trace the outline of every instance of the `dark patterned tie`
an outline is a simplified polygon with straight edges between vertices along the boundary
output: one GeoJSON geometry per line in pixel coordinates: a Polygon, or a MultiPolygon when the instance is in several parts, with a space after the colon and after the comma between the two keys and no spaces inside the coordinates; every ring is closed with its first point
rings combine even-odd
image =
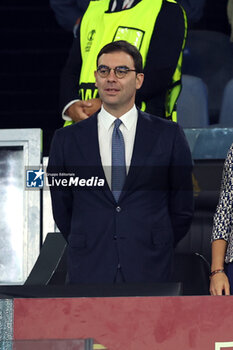
{"type": "Polygon", "coordinates": [[[125,150],[124,139],[122,133],[119,128],[121,124],[122,123],[120,119],[116,119],[114,123],[114,128],[112,136],[112,188],[112,192],[114,197],[117,202],[119,198],[125,181],[126,175],[125,154],[125,150]]]}

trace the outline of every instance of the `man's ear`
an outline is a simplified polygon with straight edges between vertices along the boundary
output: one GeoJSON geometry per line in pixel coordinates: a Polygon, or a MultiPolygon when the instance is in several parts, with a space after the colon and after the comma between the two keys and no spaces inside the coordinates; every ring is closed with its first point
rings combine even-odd
{"type": "Polygon", "coordinates": [[[144,79],[144,74],[142,73],[138,73],[136,77],[136,88],[137,90],[140,89],[143,83],[144,79]]]}
{"type": "Polygon", "coordinates": [[[94,71],[95,81],[95,87],[99,87],[97,85],[97,71],[94,71]]]}

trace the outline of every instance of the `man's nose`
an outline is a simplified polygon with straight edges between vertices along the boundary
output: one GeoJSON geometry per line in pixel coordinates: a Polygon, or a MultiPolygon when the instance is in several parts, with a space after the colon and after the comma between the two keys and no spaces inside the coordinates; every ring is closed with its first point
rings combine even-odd
{"type": "Polygon", "coordinates": [[[109,75],[108,76],[108,80],[111,81],[116,81],[116,76],[114,70],[115,69],[111,69],[109,75]]]}

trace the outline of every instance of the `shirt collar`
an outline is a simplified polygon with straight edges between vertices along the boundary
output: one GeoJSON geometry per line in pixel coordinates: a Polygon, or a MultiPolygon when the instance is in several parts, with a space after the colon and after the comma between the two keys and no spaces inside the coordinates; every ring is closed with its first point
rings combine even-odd
{"type": "MultiPolygon", "coordinates": [[[[130,130],[133,125],[137,120],[138,116],[138,114],[135,104],[130,110],[119,118],[122,122],[125,127],[129,130],[130,130]]],[[[104,109],[103,104],[98,115],[98,121],[107,129],[105,130],[109,130],[113,123],[115,122],[116,118],[104,109]]]]}

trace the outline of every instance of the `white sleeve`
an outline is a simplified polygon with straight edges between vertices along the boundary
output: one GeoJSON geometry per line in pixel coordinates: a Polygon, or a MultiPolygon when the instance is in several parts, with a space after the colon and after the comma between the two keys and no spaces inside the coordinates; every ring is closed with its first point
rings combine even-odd
{"type": "Polygon", "coordinates": [[[72,120],[69,116],[65,114],[66,110],[74,103],[80,100],[78,99],[74,100],[73,100],[68,103],[63,109],[62,112],[62,119],[67,121],[71,121],[72,120]]]}

